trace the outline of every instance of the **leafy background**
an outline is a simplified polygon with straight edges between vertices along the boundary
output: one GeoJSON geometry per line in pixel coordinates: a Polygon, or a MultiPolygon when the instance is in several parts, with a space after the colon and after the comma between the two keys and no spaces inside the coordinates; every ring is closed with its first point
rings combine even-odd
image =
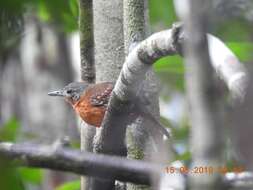
{"type": "MultiPolygon", "coordinates": [[[[23,35],[27,35],[22,33],[22,16],[28,14],[36,14],[41,21],[55,26],[60,30],[65,32],[71,35],[77,31],[78,27],[78,5],[76,0],[10,0],[8,1],[0,0],[0,52],[3,56],[14,47],[23,35]]],[[[187,163],[191,158],[188,142],[189,134],[189,127],[187,118],[185,113],[184,88],[184,72],[183,59],[178,56],[166,57],[160,60],[155,64],[154,68],[160,79],[161,83],[161,101],[165,106],[165,110],[172,112],[176,107],[181,106],[180,116],[168,117],[164,115],[160,118],[164,125],[172,129],[174,136],[174,144],[178,149],[181,154],[176,158],[183,160],[187,163]],[[175,99],[179,100],[174,103],[175,99]]],[[[239,58],[243,62],[246,64],[253,60],[253,45],[249,42],[252,37],[250,28],[250,24],[241,19],[221,20],[213,31],[213,33],[223,39],[239,58]]],[[[40,186],[43,180],[44,170],[27,168],[15,168],[6,160],[0,159],[0,180],[1,188],[7,190],[21,190],[32,189],[40,186]]],[[[177,20],[172,1],[164,0],[149,0],[151,28],[153,32],[168,28],[177,20]]],[[[15,118],[11,118],[7,123],[0,127],[0,141],[9,141],[13,142],[17,141],[19,131],[21,126],[19,121],[15,118]]],[[[80,180],[68,182],[56,188],[58,190],[75,190],[80,189],[80,180]]],[[[229,158],[227,164],[234,164],[229,158]]]]}

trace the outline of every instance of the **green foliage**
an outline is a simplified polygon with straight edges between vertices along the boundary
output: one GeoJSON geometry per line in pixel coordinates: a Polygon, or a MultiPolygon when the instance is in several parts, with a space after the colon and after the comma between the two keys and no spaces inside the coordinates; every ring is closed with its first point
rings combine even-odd
{"type": "Polygon", "coordinates": [[[189,130],[190,130],[188,126],[183,126],[181,127],[176,127],[172,128],[173,138],[177,141],[184,141],[188,140],[189,134],[189,130]]]}
{"type": "Polygon", "coordinates": [[[17,168],[10,163],[9,162],[7,159],[1,158],[0,159],[0,170],[3,175],[0,175],[0,179],[1,189],[10,190],[25,190],[25,184],[33,184],[38,185],[41,183],[42,179],[42,170],[38,169],[26,168],[17,168]]]}
{"type": "Polygon", "coordinates": [[[75,180],[77,181],[73,181],[65,183],[62,185],[56,188],[55,190],[80,190],[80,180],[75,180]]]}
{"type": "MultiPolygon", "coordinates": [[[[8,1],[0,1],[0,13],[5,12],[14,16],[21,15],[21,13],[23,13],[27,10],[34,10],[34,12],[38,14],[38,17],[42,20],[46,22],[54,23],[54,25],[67,32],[71,32],[78,29],[78,1],[76,0],[53,0],[55,1],[47,0],[10,0],[8,1]]],[[[9,19],[5,21],[9,21],[9,19]]],[[[1,18],[1,13],[0,16],[1,18]]]]}
{"type": "Polygon", "coordinates": [[[8,161],[3,158],[0,158],[0,169],[1,173],[0,178],[1,189],[6,190],[25,190],[23,183],[18,172],[17,173],[17,169],[12,166],[8,161]]]}
{"type": "Polygon", "coordinates": [[[22,12],[25,6],[26,5],[33,2],[33,0],[10,0],[6,1],[4,0],[0,0],[0,10],[3,11],[10,13],[14,15],[14,14],[18,14],[22,12]]]}
{"type": "Polygon", "coordinates": [[[150,21],[153,26],[159,24],[161,24],[167,27],[170,27],[172,23],[176,21],[176,15],[174,10],[173,1],[171,0],[150,0],[149,3],[150,21]]]}
{"type": "Polygon", "coordinates": [[[53,0],[55,1],[47,0],[41,0],[36,4],[38,11],[38,15],[43,21],[52,22],[58,26],[59,27],[68,32],[71,32],[78,29],[78,7],[77,0],[53,0]]]}
{"type": "MultiPolygon", "coordinates": [[[[17,173],[17,169],[12,166],[8,161],[7,159],[1,158],[0,159],[0,170],[3,175],[0,175],[0,179],[1,189],[12,190],[24,190],[23,182],[22,181],[18,172],[17,173]]],[[[15,141],[16,137],[17,137],[17,133],[20,126],[19,122],[14,118],[12,118],[6,123],[2,126],[0,128],[0,141],[15,141]]]]}
{"type": "Polygon", "coordinates": [[[18,119],[13,118],[11,119],[1,127],[0,128],[0,141],[15,141],[17,136],[17,133],[20,127],[20,123],[16,120],[18,119]]]}
{"type": "MultiPolygon", "coordinates": [[[[180,56],[176,55],[177,56],[168,56],[161,59],[157,61],[154,65],[154,67],[155,71],[163,82],[175,87],[175,89],[180,90],[180,91],[184,89],[184,75],[185,69],[184,65],[183,60],[180,56]]],[[[240,61],[244,62],[248,62],[253,59],[253,53],[252,55],[253,49],[253,44],[248,42],[227,42],[226,44],[236,55],[240,61]]]]}
{"type": "Polygon", "coordinates": [[[227,20],[221,23],[217,26],[216,27],[215,35],[216,35],[223,39],[223,41],[237,41],[235,42],[249,41],[252,34],[252,29],[251,24],[242,19],[234,19],[230,20],[227,20]]]}
{"type": "Polygon", "coordinates": [[[176,156],[175,160],[187,161],[191,160],[191,153],[188,151],[184,152],[184,153],[177,156],[176,156]]]}
{"type": "Polygon", "coordinates": [[[22,180],[24,183],[39,184],[41,183],[43,175],[43,171],[39,169],[29,168],[21,167],[23,168],[19,168],[18,170],[22,180]]]}
{"type": "Polygon", "coordinates": [[[248,42],[228,42],[227,44],[229,48],[233,51],[240,60],[240,61],[245,62],[247,62],[253,59],[253,53],[252,55],[253,49],[253,44],[248,42]]]}
{"type": "MultiPolygon", "coordinates": [[[[9,163],[7,159],[1,158],[0,159],[0,172],[5,175],[0,175],[0,179],[1,189],[12,190],[24,190],[24,184],[39,184],[41,183],[42,175],[42,170],[38,169],[24,168],[16,168],[10,163],[9,163]]],[[[17,135],[18,137],[18,132],[20,128],[20,124],[18,120],[14,118],[12,118],[2,126],[0,128],[0,141],[16,141],[17,135]]]]}
{"type": "Polygon", "coordinates": [[[154,68],[156,72],[165,72],[169,73],[180,74],[180,75],[184,74],[184,67],[182,59],[178,56],[168,56],[161,59],[156,62],[154,68]]]}
{"type": "Polygon", "coordinates": [[[70,0],[68,1],[69,3],[69,7],[72,14],[75,18],[78,18],[78,14],[79,10],[78,0],[70,0]]]}
{"type": "Polygon", "coordinates": [[[167,56],[157,61],[154,65],[154,69],[155,71],[158,75],[161,81],[164,85],[172,87],[177,90],[182,91],[184,90],[184,80],[183,82],[184,76],[184,68],[183,59],[179,56],[167,56]]]}

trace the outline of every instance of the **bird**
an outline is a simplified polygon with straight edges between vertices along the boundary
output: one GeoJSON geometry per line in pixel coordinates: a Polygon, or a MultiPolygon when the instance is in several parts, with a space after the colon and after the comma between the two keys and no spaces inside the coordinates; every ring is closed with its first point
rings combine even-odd
{"type": "MultiPolygon", "coordinates": [[[[95,127],[100,127],[102,123],[109,101],[112,92],[114,87],[115,83],[111,82],[102,82],[94,84],[90,84],[85,82],[72,82],[67,85],[60,90],[52,91],[47,94],[50,96],[57,96],[62,97],[72,106],[75,111],[81,118],[86,123],[95,127]]],[[[140,99],[133,101],[131,108],[127,111],[128,115],[135,116],[134,118],[139,115],[144,117],[155,123],[155,127],[163,134],[167,136],[168,139],[171,135],[160,123],[146,108],[146,104],[147,100],[144,101],[140,99]]]]}

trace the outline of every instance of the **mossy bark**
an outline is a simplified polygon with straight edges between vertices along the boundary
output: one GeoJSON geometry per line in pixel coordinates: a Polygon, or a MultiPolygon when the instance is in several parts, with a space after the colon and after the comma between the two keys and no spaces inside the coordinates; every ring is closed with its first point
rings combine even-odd
{"type": "MultiPolygon", "coordinates": [[[[94,83],[96,78],[95,72],[94,55],[94,46],[93,23],[93,11],[92,0],[79,0],[79,26],[80,44],[81,66],[81,79],[85,82],[90,83],[94,83]]],[[[81,150],[92,152],[93,148],[92,144],[94,135],[95,135],[95,128],[90,126],[87,124],[83,123],[81,127],[81,150]]],[[[90,178],[88,177],[81,177],[81,190],[86,190],[90,189],[90,178]]]]}
{"type": "MultiPolygon", "coordinates": [[[[125,57],[132,50],[137,43],[145,39],[148,35],[149,22],[148,11],[148,0],[124,0],[124,6],[123,10],[124,20],[124,35],[125,57]]],[[[145,158],[145,154],[149,154],[154,151],[151,150],[150,137],[146,127],[145,126],[149,124],[142,119],[141,119],[133,123],[127,130],[127,150],[128,158],[133,159],[137,159],[142,160],[145,158]]],[[[151,102],[150,110],[154,110],[151,113],[159,118],[159,114],[157,82],[153,70],[150,70],[146,76],[146,80],[143,83],[143,92],[147,92],[147,94],[151,102]]],[[[129,190],[138,190],[149,189],[149,187],[144,185],[139,185],[128,183],[126,188],[129,190]]]]}

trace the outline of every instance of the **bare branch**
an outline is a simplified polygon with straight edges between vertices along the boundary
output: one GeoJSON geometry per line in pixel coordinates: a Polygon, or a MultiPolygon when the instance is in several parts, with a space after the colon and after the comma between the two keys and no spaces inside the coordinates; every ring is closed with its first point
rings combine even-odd
{"type": "MultiPolygon", "coordinates": [[[[165,56],[177,54],[182,54],[182,47],[187,37],[188,38],[183,29],[181,24],[174,24],[172,29],[167,30],[156,33],[140,43],[134,50],[130,53],[125,62],[119,78],[116,84],[114,91],[115,95],[120,99],[124,101],[129,100],[134,91],[136,87],[144,77],[146,72],[152,65],[155,61],[165,56]]],[[[211,62],[210,62],[217,73],[221,79],[223,79],[234,98],[239,99],[243,98],[246,88],[248,80],[248,75],[244,66],[238,59],[232,51],[220,40],[216,37],[208,33],[207,38],[209,45],[209,50],[211,62]]]]}
{"type": "Polygon", "coordinates": [[[88,175],[93,177],[97,177],[107,179],[115,178],[121,181],[127,181],[135,183],[144,184],[151,184],[150,174],[158,172],[160,168],[159,166],[151,163],[138,161],[134,160],[130,160],[123,158],[113,156],[101,155],[91,153],[87,152],[83,152],[60,147],[44,146],[32,144],[20,144],[4,143],[0,143],[0,155],[8,158],[9,160],[14,161],[20,165],[32,167],[45,168],[56,170],[72,172],[83,175],[88,175]]]}
{"type": "Polygon", "coordinates": [[[233,98],[240,101],[243,100],[243,99],[245,95],[248,82],[248,75],[246,70],[244,66],[238,59],[235,55],[221,40],[216,37],[212,35],[208,34],[209,52],[212,65],[217,72],[220,77],[220,78],[224,80],[227,86],[230,91],[233,98]]]}
{"type": "MultiPolygon", "coordinates": [[[[76,174],[93,176],[94,177],[109,178],[113,176],[116,179],[122,181],[126,181],[134,183],[150,185],[151,183],[151,174],[160,175],[164,170],[163,166],[147,162],[127,159],[113,156],[101,155],[75,150],[54,146],[46,146],[31,144],[22,144],[0,143],[0,156],[8,158],[9,161],[14,161],[14,163],[20,166],[25,166],[29,167],[42,168],[76,173],[76,174]]],[[[227,173],[223,178],[226,185],[230,188],[236,188],[240,189],[240,187],[249,188],[253,188],[253,174],[250,172],[244,172],[240,173],[227,173]]],[[[173,189],[182,189],[182,184],[178,183],[183,179],[177,179],[177,176],[181,178],[183,177],[180,175],[166,174],[164,180],[173,189]]]]}

